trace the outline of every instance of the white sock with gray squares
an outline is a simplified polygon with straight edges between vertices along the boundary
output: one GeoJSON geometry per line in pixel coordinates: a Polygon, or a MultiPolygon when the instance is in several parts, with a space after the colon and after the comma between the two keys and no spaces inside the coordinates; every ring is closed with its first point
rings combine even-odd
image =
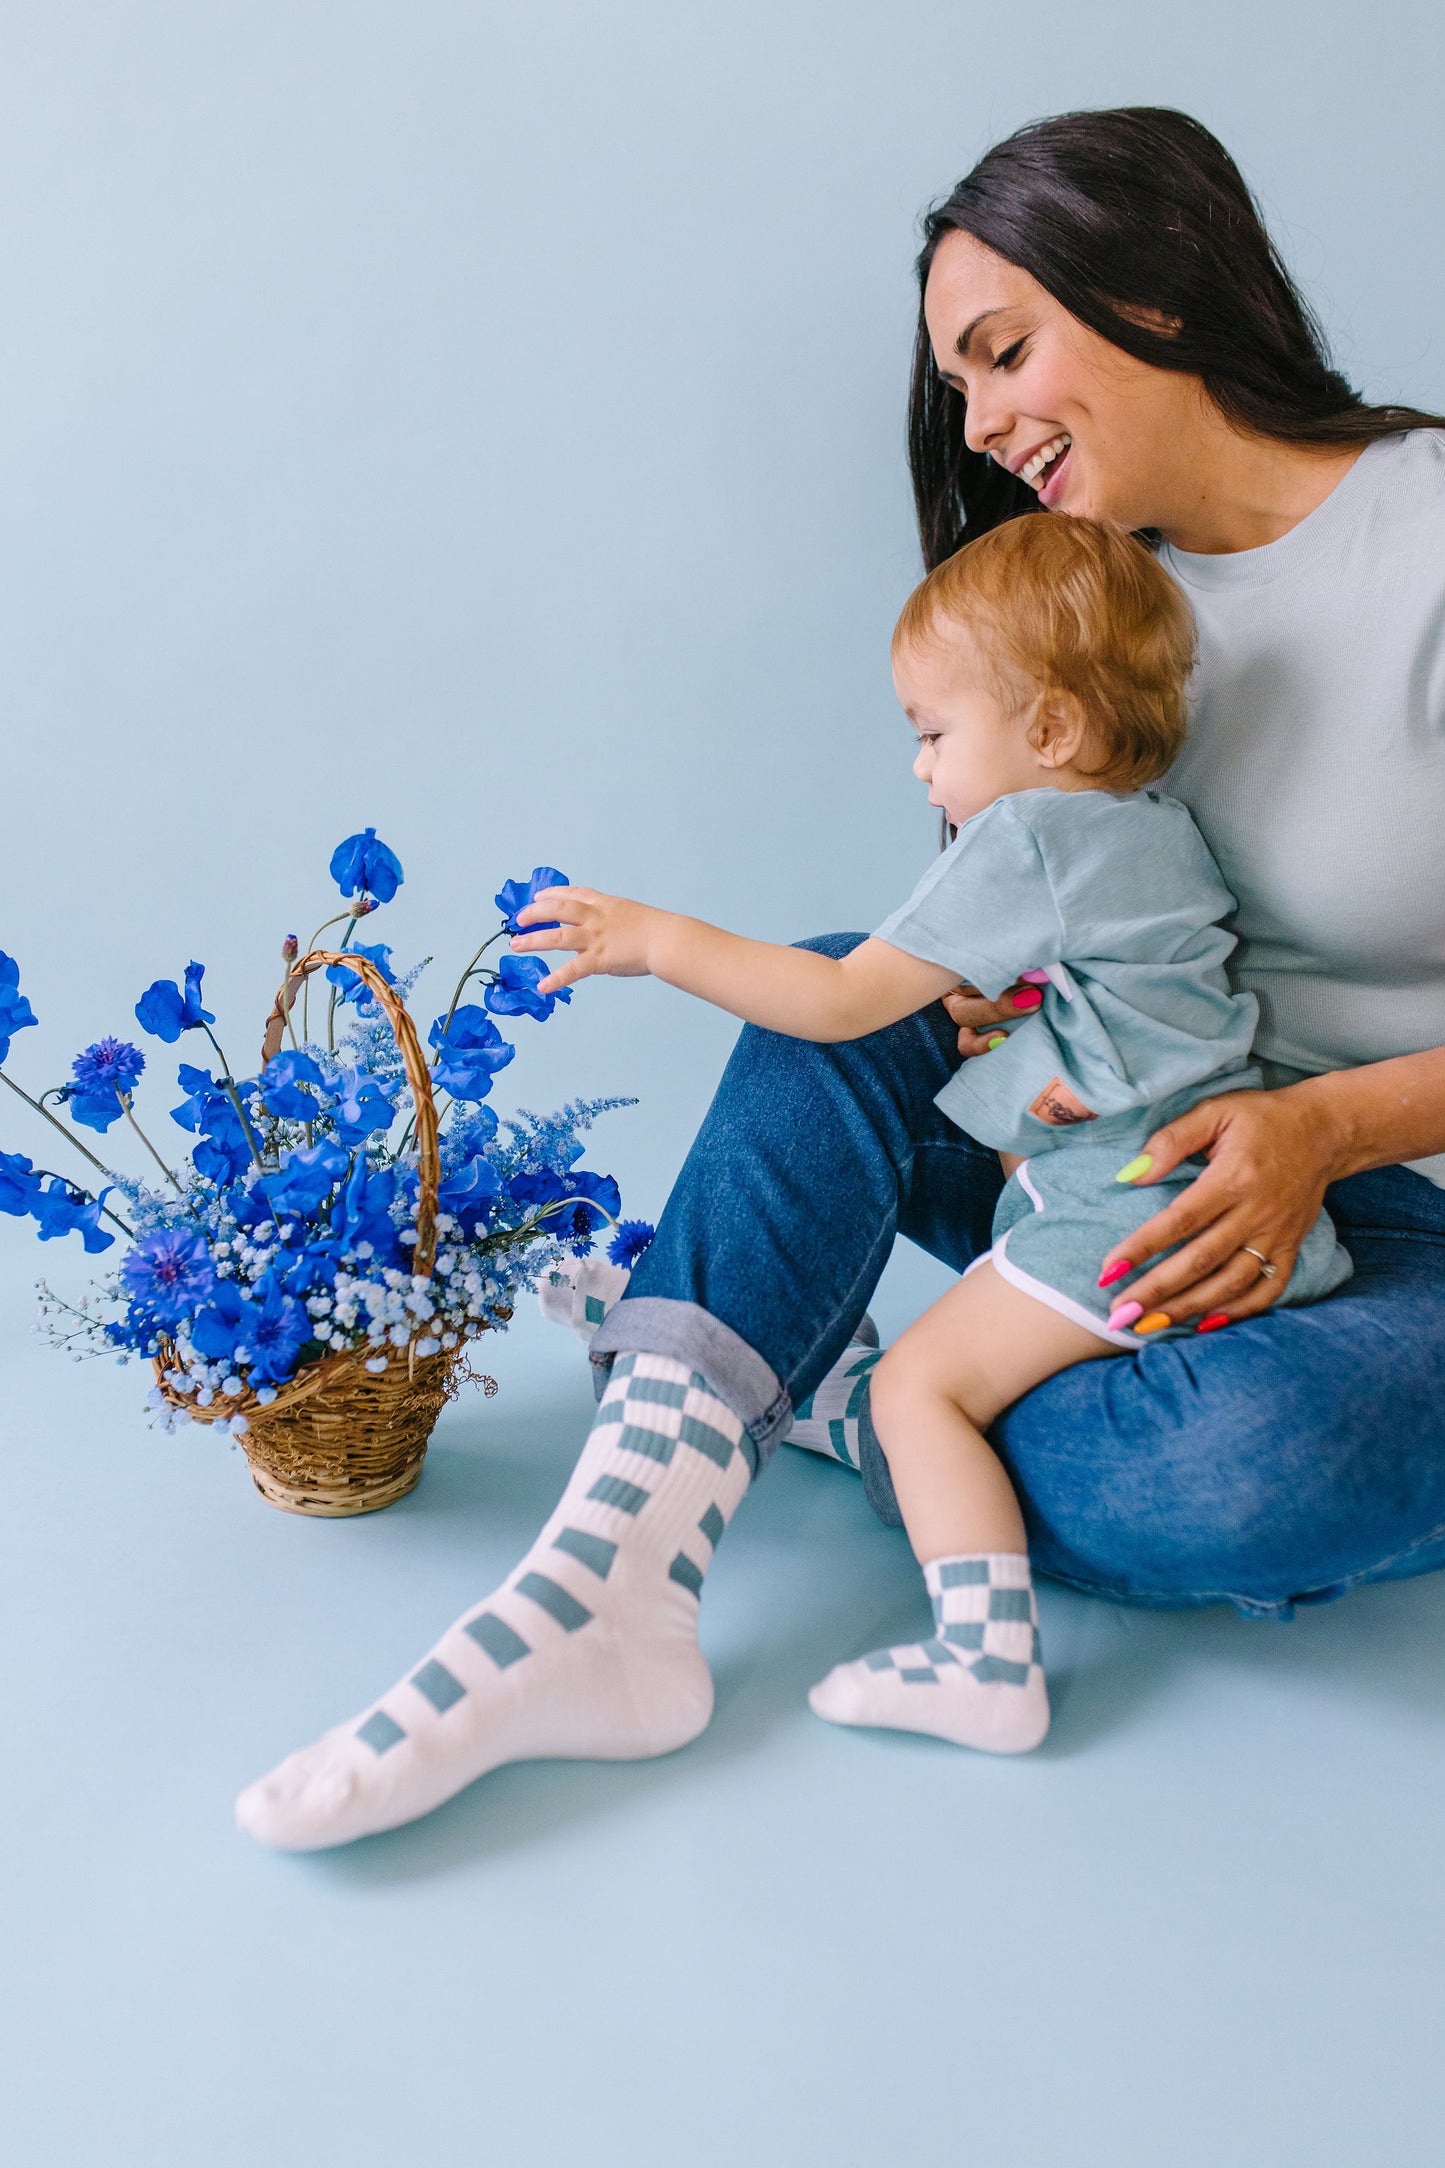
{"type": "Polygon", "coordinates": [[[461,1616],[426,1657],[379,1701],[288,1760],[241,1795],[236,1807],[239,1826],[265,1843],[291,1851],[333,1846],[413,1820],[504,1762],[548,1758],[634,1759],[665,1753],[693,1740],[710,1721],[714,1688],[696,1634],[700,1590],[716,1544],[749,1484],[751,1465],[740,1421],[713,1395],[703,1376],[669,1357],[631,1353],[617,1356],[584,1450],[556,1511],[525,1558],[496,1592],[461,1616]]]}
{"type": "Polygon", "coordinates": [[[571,1267],[557,1267],[540,1281],[537,1288],[538,1307],[545,1319],[567,1328],[586,1345],[624,1292],[631,1276],[629,1268],[612,1264],[606,1257],[592,1256],[571,1267]]]}
{"type": "Polygon", "coordinates": [[[866,1315],[848,1346],[812,1394],[797,1406],[786,1443],[840,1462],[856,1471],[860,1469],[859,1432],[861,1413],[867,1396],[870,1373],[881,1359],[877,1329],[866,1315]]]}
{"type": "Polygon", "coordinates": [[[838,1724],[889,1728],[925,1733],[962,1745],[1005,1754],[1027,1752],[1041,1743],[1049,1727],[1049,1704],[1040,1655],[1036,1598],[1025,1554],[980,1554],[932,1561],[923,1570],[935,1617],[935,1637],[921,1643],[876,1651],[855,1662],[837,1666],[809,1694],[810,1705],[818,1715],[838,1724]]]}

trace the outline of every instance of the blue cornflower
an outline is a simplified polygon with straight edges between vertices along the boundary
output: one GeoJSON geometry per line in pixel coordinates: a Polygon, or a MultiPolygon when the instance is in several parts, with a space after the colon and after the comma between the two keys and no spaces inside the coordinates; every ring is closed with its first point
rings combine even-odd
{"type": "Polygon", "coordinates": [[[564,987],[546,995],[537,991],[540,980],[546,976],[549,968],[539,956],[504,953],[499,960],[499,983],[488,985],[484,995],[485,1007],[495,1015],[525,1014],[542,1021],[549,1017],[557,1003],[570,1003],[572,990],[564,987]]]}
{"type": "Polygon", "coordinates": [[[142,1052],[132,1044],[108,1037],[87,1047],[72,1063],[74,1083],[63,1088],[72,1120],[103,1133],[123,1114],[120,1094],[130,1095],[146,1064],[142,1052]]]}
{"type": "Polygon", "coordinates": [[[313,1146],[290,1151],[284,1155],[280,1172],[267,1177],[264,1186],[267,1199],[278,1219],[294,1215],[304,1220],[312,1218],[330,1195],[338,1180],[346,1174],[350,1163],[348,1153],[332,1141],[323,1140],[313,1146]]]}
{"type": "Polygon", "coordinates": [[[214,1015],[201,1005],[201,985],[205,967],[194,960],[187,965],[184,975],[184,994],[173,981],[157,980],[141,995],[134,1012],[144,1030],[168,1043],[176,1043],[183,1031],[214,1023],[214,1015]]]}
{"type": "Polygon", "coordinates": [[[132,1298],[143,1306],[161,1327],[174,1327],[210,1296],[217,1282],[205,1241],[197,1234],[185,1229],[162,1229],[139,1239],[125,1258],[120,1271],[132,1298]]]}
{"type": "Polygon", "coordinates": [[[325,1102],[316,1095],[326,1091],[325,1077],[314,1059],[300,1051],[284,1051],[274,1056],[266,1065],[260,1079],[264,1102],[269,1112],[281,1118],[302,1121],[314,1120],[325,1102]]]}
{"type": "Polygon", "coordinates": [[[654,1239],[656,1229],[648,1222],[639,1219],[622,1221],[616,1229],[608,1248],[609,1261],[620,1267],[632,1268],[654,1239]]]}
{"type": "MultiPolygon", "coordinates": [[[[495,897],[496,906],[502,912],[507,932],[514,934],[523,930],[516,924],[517,914],[530,903],[539,892],[548,888],[570,886],[567,877],[554,866],[537,866],[526,881],[506,881],[495,897]]],[[[553,930],[561,923],[556,921],[527,927],[528,932],[553,930]]]]}
{"type": "Polygon", "coordinates": [[[315,1336],[313,1324],[302,1303],[286,1293],[277,1279],[268,1272],[259,1284],[263,1300],[242,1300],[235,1341],[235,1357],[250,1369],[252,1383],[282,1384],[292,1375],[300,1349],[315,1336]]]}
{"type": "Polygon", "coordinates": [[[478,1101],[490,1093],[494,1073],[514,1059],[515,1048],[504,1039],[481,1007],[470,1003],[457,1009],[449,1022],[442,1016],[433,1021],[428,1042],[439,1051],[434,1072],[436,1082],[456,1099],[478,1101]]]}
{"type": "Polygon", "coordinates": [[[566,1175],[566,1195],[595,1201],[605,1208],[605,1212],[593,1210],[589,1204],[579,1205],[578,1212],[586,1214],[587,1224],[592,1227],[601,1226],[607,1217],[615,1222],[620,1214],[621,1201],[619,1188],[614,1178],[585,1170],[577,1170],[566,1175]]]}
{"type": "Polygon", "coordinates": [[[31,1196],[29,1209],[39,1226],[39,1240],[57,1239],[73,1231],[80,1233],[86,1253],[98,1253],[113,1245],[115,1236],[100,1228],[100,1212],[108,1189],[97,1199],[88,1198],[85,1192],[57,1178],[31,1196]]]}
{"type": "Polygon", "coordinates": [[[14,959],[0,950],[0,1064],[8,1058],[12,1036],[19,1030],[36,1024],[37,1020],[27,998],[19,994],[19,965],[14,959]]]}
{"type": "Polygon", "coordinates": [[[348,898],[358,892],[371,895],[379,904],[391,901],[404,878],[402,866],[393,852],[377,838],[375,828],[369,828],[347,838],[333,852],[329,869],[343,896],[348,898]]]}
{"type": "Polygon", "coordinates": [[[22,1155],[0,1153],[0,1212],[17,1216],[28,1214],[34,1198],[40,1187],[41,1178],[34,1173],[32,1160],[22,1155]]]}
{"type": "Polygon", "coordinates": [[[396,1113],[385,1086],[365,1070],[353,1069],[344,1073],[340,1083],[340,1096],[330,1111],[330,1117],[342,1142],[352,1147],[362,1144],[370,1135],[390,1129],[396,1113]]]}
{"type": "Polygon", "coordinates": [[[439,1207],[459,1220],[465,1235],[474,1235],[490,1216],[490,1205],[501,1194],[502,1182],[496,1168],[484,1156],[477,1154],[446,1177],[439,1187],[439,1207]]]}
{"type": "MultiPolygon", "coordinates": [[[[358,1015],[371,1016],[377,1013],[375,1000],[360,974],[340,964],[326,967],[325,978],[338,988],[341,1004],[354,1001],[358,1015]]],[[[368,945],[354,942],[349,952],[368,959],[376,968],[388,985],[396,984],[396,975],[390,966],[391,948],[386,944],[368,945]]]]}

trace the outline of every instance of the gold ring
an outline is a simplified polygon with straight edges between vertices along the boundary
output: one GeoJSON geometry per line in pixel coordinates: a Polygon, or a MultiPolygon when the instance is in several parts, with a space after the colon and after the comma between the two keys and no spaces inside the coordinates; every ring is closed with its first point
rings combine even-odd
{"type": "Polygon", "coordinates": [[[1260,1276],[1266,1279],[1272,1279],[1277,1276],[1278,1267],[1270,1261],[1261,1253],[1250,1245],[1245,1244],[1240,1246],[1244,1252],[1256,1258],[1260,1267],[1260,1276]]]}

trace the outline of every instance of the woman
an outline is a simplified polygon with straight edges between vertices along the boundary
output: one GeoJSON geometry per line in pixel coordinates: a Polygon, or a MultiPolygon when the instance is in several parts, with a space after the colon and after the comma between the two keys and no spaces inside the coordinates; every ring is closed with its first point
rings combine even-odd
{"type": "MultiPolygon", "coordinates": [[[[1147,109],[1062,116],[997,145],[927,222],[909,445],[927,562],[1001,520],[1032,510],[1103,518],[1152,535],[1201,626],[1197,720],[1170,786],[1193,810],[1238,899],[1238,982],[1259,996],[1271,1091],[1210,1100],[1148,1141],[1156,1175],[1197,1154],[1209,1165],[1132,1248],[1140,1260],[1178,1244],[1130,1293],[1177,1322],[1227,1313],[1231,1327],[1063,1373],[1014,1406],[994,1432],[1025,1506],[1037,1566],[1115,1600],[1180,1607],[1223,1600],[1264,1616],[1445,1563],[1445,764],[1445,420],[1408,409],[1367,407],[1333,371],[1234,165],[1207,131],[1181,114],[1147,109]],[[1348,1288],[1314,1309],[1271,1307],[1324,1200],[1356,1265],[1348,1288]]],[[[619,1759],[680,1746],[708,1721],[712,1687],[695,1642],[695,1609],[707,1563],[746,1484],[849,1349],[899,1231],[958,1271],[987,1243],[1001,1169],[933,1104],[956,1064],[1035,998],[1023,987],[993,1008],[960,990],[936,1014],[831,1047],[745,1029],[650,1249],[591,1344],[605,1387],[599,1417],[558,1511],[520,1567],[387,1695],[242,1795],[242,1825],[283,1847],[326,1845],[409,1819],[506,1759],[583,1754],[619,1759]]],[[[843,1425],[882,1517],[897,1515],[858,1393],[843,1425]]]]}

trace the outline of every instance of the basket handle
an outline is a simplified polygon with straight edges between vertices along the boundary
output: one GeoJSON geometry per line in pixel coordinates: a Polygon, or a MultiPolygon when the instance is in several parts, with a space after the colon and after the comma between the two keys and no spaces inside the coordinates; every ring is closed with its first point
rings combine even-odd
{"type": "Polygon", "coordinates": [[[291,966],[268,1023],[262,1063],[279,1051],[286,1017],[303,980],[320,967],[339,965],[357,974],[378,1004],[391,1027],[415,1103],[415,1129],[419,1158],[419,1191],[416,1226],[417,1240],[412,1261],[413,1272],[430,1277],[435,1259],[439,1179],[438,1120],[430,1074],[413,1021],[405,1005],[371,960],[354,952],[315,949],[291,966]]]}

